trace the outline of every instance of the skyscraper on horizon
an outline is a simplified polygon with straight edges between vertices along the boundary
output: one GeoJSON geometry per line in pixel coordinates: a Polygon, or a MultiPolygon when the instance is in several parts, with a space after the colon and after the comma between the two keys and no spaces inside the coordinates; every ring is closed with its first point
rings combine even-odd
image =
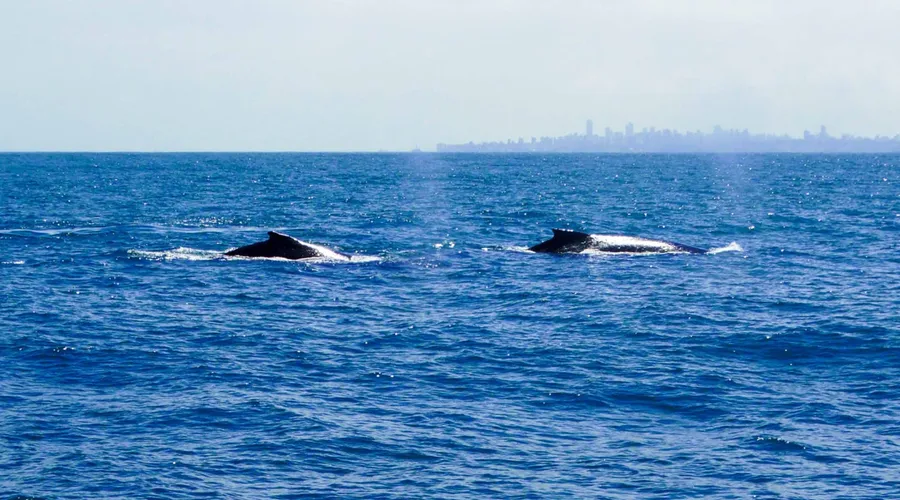
{"type": "Polygon", "coordinates": [[[437,144],[438,152],[603,152],[658,153],[667,152],[690,153],[721,152],[766,153],[784,152],[813,153],[900,153],[900,134],[893,136],[858,137],[847,134],[837,137],[830,136],[825,125],[821,126],[817,134],[805,129],[802,138],[794,138],[787,134],[778,135],[769,133],[753,134],[747,129],[726,129],[719,125],[715,126],[711,133],[671,130],[645,126],[639,133],[632,122],[627,122],[623,133],[606,126],[602,136],[595,135],[593,120],[588,119],[585,123],[584,134],[570,133],[563,136],[534,138],[526,144],[525,139],[490,142],[459,144],[437,144]]]}

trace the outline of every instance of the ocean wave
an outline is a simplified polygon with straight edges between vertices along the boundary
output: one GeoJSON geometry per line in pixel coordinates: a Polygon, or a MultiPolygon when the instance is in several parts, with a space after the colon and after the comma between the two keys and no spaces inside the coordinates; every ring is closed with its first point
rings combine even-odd
{"type": "MultiPolygon", "coordinates": [[[[529,247],[525,246],[504,246],[499,248],[500,250],[505,251],[521,253],[526,253],[533,254],[536,252],[531,251],[529,247]]],[[[484,248],[481,250],[488,251],[493,250],[489,248],[484,248]]]]}
{"type": "Polygon", "coordinates": [[[179,247],[171,250],[155,251],[132,249],[127,252],[130,257],[147,260],[186,260],[199,261],[225,259],[223,252],[211,250],[204,250],[185,247],[179,247]]]}
{"type": "Polygon", "coordinates": [[[707,252],[710,254],[717,254],[727,252],[744,252],[743,248],[736,242],[732,242],[725,246],[711,249],[707,252]]]}
{"type": "Polygon", "coordinates": [[[144,497],[149,484],[160,498],[194,496],[212,477],[224,497],[242,497],[263,491],[352,498],[401,496],[410,492],[435,492],[435,496],[705,497],[772,495],[891,498],[897,489],[888,476],[896,461],[894,404],[900,363],[896,315],[900,300],[896,245],[896,191],[869,181],[897,169],[896,157],[791,155],[732,157],[755,165],[752,171],[712,156],[443,155],[424,168],[407,155],[34,155],[0,157],[0,189],[12,193],[0,230],[0,361],[11,377],[1,395],[6,456],[2,490],[53,498],[144,497]],[[604,254],[543,256],[527,250],[547,228],[562,225],[658,235],[703,246],[723,255],[604,254]],[[227,248],[261,240],[269,229],[306,237],[357,253],[349,262],[296,261],[270,262],[223,256],[227,248]],[[129,471],[127,482],[110,477],[110,469],[129,471]],[[313,475],[325,479],[300,483],[290,479],[313,475]],[[847,481],[826,474],[840,468],[847,481]]]}
{"type": "Polygon", "coordinates": [[[63,236],[80,236],[108,232],[116,229],[116,226],[102,226],[100,227],[70,227],[50,229],[37,229],[17,228],[0,230],[0,235],[5,235],[25,237],[40,237],[63,236]]]}

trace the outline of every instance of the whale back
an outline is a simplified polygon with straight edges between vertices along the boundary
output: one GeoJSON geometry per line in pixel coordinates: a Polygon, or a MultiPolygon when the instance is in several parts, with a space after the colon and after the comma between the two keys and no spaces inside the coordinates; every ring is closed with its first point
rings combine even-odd
{"type": "Polygon", "coordinates": [[[551,239],[529,248],[530,251],[541,253],[577,253],[585,250],[591,246],[591,235],[585,233],[564,229],[553,229],[553,236],[551,239]]]}
{"type": "Polygon", "coordinates": [[[345,257],[329,249],[297,240],[293,237],[272,231],[268,231],[268,240],[245,246],[226,252],[226,256],[261,257],[275,257],[295,260],[316,257],[339,258],[345,257]]]}
{"type": "Polygon", "coordinates": [[[595,235],[564,229],[553,229],[554,237],[530,248],[531,251],[545,253],[579,253],[589,249],[604,253],[668,253],[673,252],[696,253],[707,253],[702,249],[667,241],[620,235],[595,235]]]}

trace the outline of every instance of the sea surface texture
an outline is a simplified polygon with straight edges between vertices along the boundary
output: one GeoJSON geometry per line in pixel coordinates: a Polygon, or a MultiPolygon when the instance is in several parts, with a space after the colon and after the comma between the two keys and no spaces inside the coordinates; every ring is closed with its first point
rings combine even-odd
{"type": "Polygon", "coordinates": [[[142,154],[0,154],[0,497],[79,498],[900,498],[900,155],[730,155],[142,154]],[[709,254],[553,255],[530,253],[526,248],[549,238],[556,227],[662,239],[717,251],[709,254]],[[265,239],[272,229],[355,256],[350,262],[225,258],[223,251],[265,239]]]}

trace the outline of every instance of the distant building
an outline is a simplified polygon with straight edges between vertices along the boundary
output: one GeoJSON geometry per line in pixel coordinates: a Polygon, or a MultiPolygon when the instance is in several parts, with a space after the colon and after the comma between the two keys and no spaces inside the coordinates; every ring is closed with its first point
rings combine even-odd
{"type": "Polygon", "coordinates": [[[617,132],[606,126],[602,139],[594,134],[592,119],[586,121],[585,135],[573,133],[558,137],[532,137],[530,143],[523,139],[491,142],[458,144],[437,144],[438,152],[589,152],[624,153],[658,152],[673,153],[748,153],[761,152],[846,153],[850,152],[869,153],[883,152],[900,153],[900,136],[857,137],[847,134],[837,137],[830,137],[824,125],[817,134],[804,130],[802,138],[794,138],[785,134],[754,134],[746,129],[725,129],[717,124],[709,135],[700,131],[683,133],[673,129],[650,127],[636,133],[632,122],[626,125],[624,132],[617,132]]]}

